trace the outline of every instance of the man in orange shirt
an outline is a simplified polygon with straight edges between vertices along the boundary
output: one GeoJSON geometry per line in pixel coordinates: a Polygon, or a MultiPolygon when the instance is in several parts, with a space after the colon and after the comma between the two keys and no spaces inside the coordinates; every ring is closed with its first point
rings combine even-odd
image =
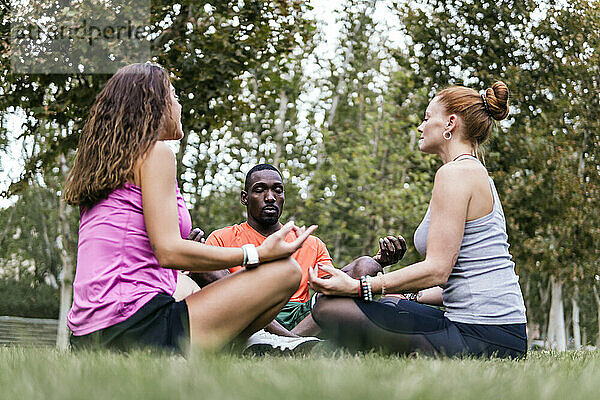
{"type": "MultiPolygon", "coordinates": [[[[283,179],[279,171],[270,164],[261,164],[252,168],[246,175],[245,186],[240,198],[241,202],[247,209],[247,222],[230,226],[215,231],[206,239],[206,244],[224,247],[240,247],[246,244],[260,245],[270,235],[280,229],[281,225],[279,221],[285,200],[283,179]]],[[[299,288],[277,316],[276,321],[293,334],[302,336],[317,334],[320,330],[310,315],[310,299],[308,283],[308,269],[319,264],[333,266],[332,260],[324,243],[317,237],[311,235],[293,256],[302,269],[302,278],[299,288]]],[[[344,268],[345,272],[354,277],[377,274],[384,266],[397,263],[406,251],[405,239],[389,236],[380,240],[380,252],[374,257],[360,257],[344,268]]],[[[191,274],[203,287],[211,280],[218,279],[223,272],[217,272],[212,278],[191,274]]],[[[287,334],[275,325],[269,329],[272,333],[287,334]]],[[[231,274],[243,268],[238,266],[228,269],[231,274]]],[[[285,240],[292,241],[296,238],[292,231],[285,240]]],[[[319,276],[328,275],[324,272],[320,272],[319,276]]]]}

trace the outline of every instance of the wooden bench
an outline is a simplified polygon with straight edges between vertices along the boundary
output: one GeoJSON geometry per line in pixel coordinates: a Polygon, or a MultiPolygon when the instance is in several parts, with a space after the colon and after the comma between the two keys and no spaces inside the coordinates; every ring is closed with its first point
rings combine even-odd
{"type": "Polygon", "coordinates": [[[47,319],[27,318],[8,316],[0,316],[0,346],[21,345],[46,346],[55,346],[58,326],[58,321],[53,319],[47,319]]]}

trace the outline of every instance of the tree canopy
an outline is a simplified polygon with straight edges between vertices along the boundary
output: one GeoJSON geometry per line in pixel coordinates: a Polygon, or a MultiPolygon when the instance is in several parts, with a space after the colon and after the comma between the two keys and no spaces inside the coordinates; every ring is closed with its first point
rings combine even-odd
{"type": "MultiPolygon", "coordinates": [[[[188,201],[194,223],[208,232],[245,219],[238,195],[246,172],[254,163],[269,162],[282,169],[286,185],[285,219],[319,224],[318,236],[326,242],[338,267],[361,255],[376,253],[378,237],[389,234],[404,234],[410,249],[401,266],[420,259],[412,246],[412,234],[426,211],[434,174],[441,161],[418,152],[416,130],[429,100],[441,88],[459,83],[482,91],[498,80],[505,81],[511,92],[510,118],[500,123],[485,150],[485,162],[499,190],[507,220],[511,249],[526,299],[529,318],[543,333],[548,322],[550,281],[561,282],[568,298],[578,299],[585,321],[582,326],[590,338],[598,334],[598,316],[592,293],[600,278],[599,164],[600,66],[600,7],[595,1],[505,0],[494,2],[471,0],[397,0],[386,2],[357,0],[343,3],[334,17],[341,32],[329,52],[323,16],[315,15],[310,4],[300,1],[155,1],[151,3],[150,35],[151,60],[164,66],[169,72],[183,108],[184,139],[176,144],[179,184],[188,201]],[[403,34],[400,45],[388,39],[394,29],[403,34]]],[[[12,205],[0,211],[0,258],[9,266],[31,266],[36,282],[59,281],[65,248],[75,257],[77,213],[68,213],[71,235],[60,225],[59,200],[65,171],[76,151],[77,139],[91,105],[109,76],[105,74],[17,74],[10,70],[10,9],[1,5],[0,153],[16,142],[23,144],[23,172],[3,194],[13,200],[12,205]],[[7,131],[7,116],[19,113],[23,126],[18,137],[7,131]]],[[[14,267],[5,268],[2,277],[16,277],[14,267]]]]}

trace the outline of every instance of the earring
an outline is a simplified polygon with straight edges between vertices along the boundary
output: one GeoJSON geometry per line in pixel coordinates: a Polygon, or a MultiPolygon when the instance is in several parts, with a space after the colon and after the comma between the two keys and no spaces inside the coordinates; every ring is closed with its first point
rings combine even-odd
{"type": "Polygon", "coordinates": [[[443,134],[443,138],[446,140],[451,140],[452,136],[452,132],[448,131],[444,131],[443,134]]]}

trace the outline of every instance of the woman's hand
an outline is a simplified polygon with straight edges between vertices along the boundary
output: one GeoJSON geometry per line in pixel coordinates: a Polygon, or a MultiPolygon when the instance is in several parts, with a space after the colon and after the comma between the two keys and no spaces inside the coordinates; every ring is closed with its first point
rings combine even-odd
{"type": "Polygon", "coordinates": [[[316,265],[315,268],[309,268],[309,284],[313,290],[327,295],[338,296],[346,296],[357,297],[359,293],[359,288],[360,284],[359,280],[351,278],[350,276],[334,267],[326,265],[316,265]],[[330,278],[318,278],[318,268],[330,274],[330,278]]]}
{"type": "Polygon", "coordinates": [[[284,225],[276,232],[267,237],[265,240],[257,249],[259,256],[259,261],[262,263],[288,257],[301,247],[304,242],[314,231],[317,227],[317,225],[313,225],[308,228],[300,228],[295,226],[293,220],[284,225]],[[291,242],[286,242],[285,238],[290,231],[294,230],[296,234],[296,239],[291,242]]]}
{"type": "Polygon", "coordinates": [[[390,235],[384,238],[379,238],[380,251],[372,258],[376,261],[383,267],[395,264],[403,257],[406,252],[407,248],[406,242],[402,236],[395,237],[390,235]]]}

